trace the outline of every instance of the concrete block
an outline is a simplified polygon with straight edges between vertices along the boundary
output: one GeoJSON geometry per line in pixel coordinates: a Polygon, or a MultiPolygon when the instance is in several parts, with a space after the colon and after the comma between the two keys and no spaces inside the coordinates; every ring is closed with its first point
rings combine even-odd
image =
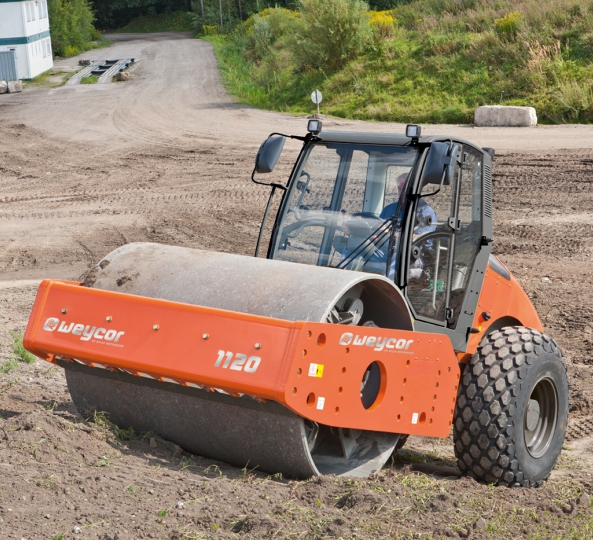
{"type": "Polygon", "coordinates": [[[16,93],[21,92],[23,88],[22,83],[22,81],[18,80],[20,81],[9,81],[8,84],[8,93],[16,93]]]}
{"type": "Polygon", "coordinates": [[[484,126],[508,126],[533,127],[537,125],[537,117],[535,108],[523,106],[482,106],[475,109],[474,122],[475,126],[479,127],[484,126]]]}
{"type": "Polygon", "coordinates": [[[0,94],[3,94],[7,92],[8,90],[8,86],[6,81],[2,80],[0,80],[0,94]]]}

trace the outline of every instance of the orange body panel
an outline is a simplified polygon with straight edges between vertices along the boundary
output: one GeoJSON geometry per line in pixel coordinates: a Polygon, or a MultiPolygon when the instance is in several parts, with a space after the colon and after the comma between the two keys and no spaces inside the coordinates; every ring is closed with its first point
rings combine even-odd
{"type": "Polygon", "coordinates": [[[524,326],[543,332],[543,328],[538,315],[530,299],[515,278],[509,272],[510,280],[506,279],[488,265],[479,299],[473,326],[479,329],[479,333],[471,334],[466,352],[458,355],[461,362],[468,362],[476,350],[483,337],[488,333],[490,326],[503,317],[511,317],[524,326]],[[487,321],[483,316],[484,312],[491,316],[487,321]]]}
{"type": "Polygon", "coordinates": [[[444,335],[364,327],[349,327],[319,323],[287,321],[82,287],[77,283],[47,280],[41,284],[24,338],[25,348],[50,362],[57,357],[126,372],[159,380],[222,390],[232,395],[246,394],[259,399],[274,399],[305,418],[331,426],[398,433],[447,437],[450,433],[460,372],[456,356],[449,339],[444,335]],[[360,396],[361,381],[371,362],[377,362],[381,372],[381,386],[375,403],[368,409],[363,408],[360,396]]]}

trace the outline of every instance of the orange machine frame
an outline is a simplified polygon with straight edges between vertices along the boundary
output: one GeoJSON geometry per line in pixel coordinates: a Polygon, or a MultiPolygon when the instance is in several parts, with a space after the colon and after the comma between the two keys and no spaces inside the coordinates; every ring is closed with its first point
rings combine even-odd
{"type": "Polygon", "coordinates": [[[483,283],[478,302],[474,319],[473,326],[479,332],[470,334],[466,351],[458,353],[458,358],[461,363],[468,363],[475,352],[483,337],[493,331],[493,325],[499,325],[500,321],[504,321],[503,327],[515,324],[524,326],[544,332],[540,319],[530,299],[515,278],[509,273],[509,280],[495,271],[488,265],[486,269],[483,283]]]}
{"type": "Polygon", "coordinates": [[[41,283],[24,338],[26,349],[51,363],[60,359],[131,374],[156,380],[201,388],[207,391],[223,391],[234,396],[248,395],[260,400],[275,400],[305,418],[330,426],[426,436],[447,437],[451,429],[460,375],[460,367],[449,338],[441,334],[306,322],[293,322],[83,287],[78,283],[46,279],[41,283]],[[360,390],[365,371],[372,362],[377,362],[381,373],[381,385],[375,402],[367,409],[362,404],[360,390]]]}

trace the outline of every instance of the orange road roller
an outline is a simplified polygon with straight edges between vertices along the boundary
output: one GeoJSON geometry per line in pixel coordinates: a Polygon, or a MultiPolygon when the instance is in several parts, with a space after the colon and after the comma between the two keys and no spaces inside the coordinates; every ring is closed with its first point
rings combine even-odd
{"type": "Polygon", "coordinates": [[[421,135],[420,126],[407,126],[405,135],[324,131],[320,120],[310,120],[306,136],[271,134],[258,150],[252,181],[271,187],[254,258],[150,243],[128,243],[105,256],[81,283],[47,279],[41,283],[25,334],[24,347],[39,357],[64,368],[72,399],[83,416],[105,410],[116,425],[160,434],[190,452],[243,467],[300,478],[323,474],[363,477],[376,473],[409,435],[452,437],[460,471],[479,480],[500,485],[536,487],[548,478],[560,454],[567,425],[569,391],[566,368],[560,349],[545,332],[531,301],[507,269],[492,253],[492,150],[453,137],[421,135]],[[263,174],[273,172],[288,137],[302,141],[302,148],[287,183],[262,182],[263,174]]]}

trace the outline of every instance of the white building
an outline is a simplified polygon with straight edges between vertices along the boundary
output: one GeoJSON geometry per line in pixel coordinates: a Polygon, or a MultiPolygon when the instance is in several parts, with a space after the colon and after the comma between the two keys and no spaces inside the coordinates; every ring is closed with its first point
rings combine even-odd
{"type": "Polygon", "coordinates": [[[31,79],[53,67],[53,61],[50,37],[47,0],[24,1],[6,0],[0,0],[0,79],[4,77],[11,78],[9,74],[16,70],[16,79],[31,79]]]}

